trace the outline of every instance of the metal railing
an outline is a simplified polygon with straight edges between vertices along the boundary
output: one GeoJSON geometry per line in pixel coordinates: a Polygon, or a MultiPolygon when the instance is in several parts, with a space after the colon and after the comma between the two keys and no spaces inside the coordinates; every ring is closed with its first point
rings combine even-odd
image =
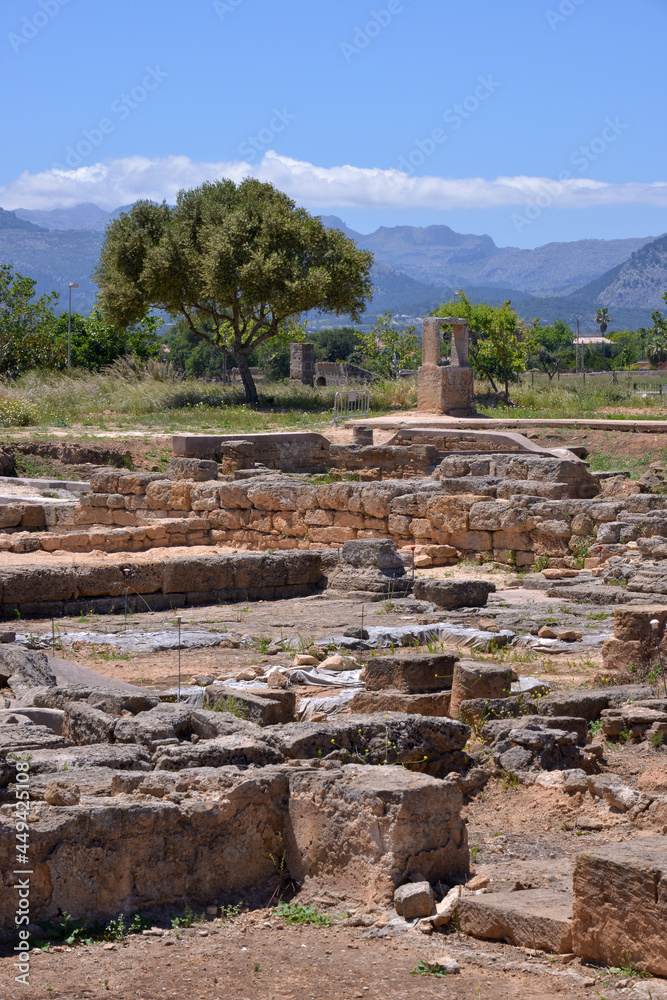
{"type": "Polygon", "coordinates": [[[336,426],[339,421],[353,417],[364,418],[369,416],[370,408],[370,390],[342,390],[335,392],[333,422],[336,426]]]}

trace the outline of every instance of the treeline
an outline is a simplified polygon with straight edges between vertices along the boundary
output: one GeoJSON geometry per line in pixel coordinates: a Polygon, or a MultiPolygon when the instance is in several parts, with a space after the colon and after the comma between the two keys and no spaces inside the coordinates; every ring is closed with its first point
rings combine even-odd
{"type": "MultiPolygon", "coordinates": [[[[67,368],[68,326],[68,312],[56,313],[59,297],[55,292],[36,297],[35,281],[14,271],[10,265],[0,265],[0,374],[14,378],[29,370],[63,370],[67,368]]],[[[122,355],[131,354],[143,360],[159,356],[162,342],[157,333],[163,322],[157,317],[147,315],[139,322],[125,329],[109,322],[99,309],[93,309],[87,318],[75,312],[71,317],[71,363],[73,367],[98,370],[110,364],[122,355]]]]}

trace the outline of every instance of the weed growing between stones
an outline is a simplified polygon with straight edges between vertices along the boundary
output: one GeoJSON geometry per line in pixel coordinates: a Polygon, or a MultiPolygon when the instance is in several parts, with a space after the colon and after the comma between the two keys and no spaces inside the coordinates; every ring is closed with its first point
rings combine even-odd
{"type": "Polygon", "coordinates": [[[514,771],[507,771],[503,777],[501,783],[502,790],[506,793],[518,787],[518,777],[514,771]]]}

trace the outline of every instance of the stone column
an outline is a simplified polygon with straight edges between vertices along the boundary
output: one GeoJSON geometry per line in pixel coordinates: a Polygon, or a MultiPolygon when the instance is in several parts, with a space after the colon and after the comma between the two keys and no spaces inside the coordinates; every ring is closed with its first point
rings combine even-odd
{"type": "Polygon", "coordinates": [[[315,364],[314,357],[314,344],[305,342],[301,343],[297,342],[290,343],[290,381],[297,381],[310,386],[314,385],[315,364]]]}

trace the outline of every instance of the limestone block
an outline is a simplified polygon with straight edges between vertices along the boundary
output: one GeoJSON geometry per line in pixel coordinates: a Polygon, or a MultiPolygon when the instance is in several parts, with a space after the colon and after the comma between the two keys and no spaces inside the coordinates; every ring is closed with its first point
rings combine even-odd
{"type": "Polygon", "coordinates": [[[61,541],[61,548],[70,551],[81,550],[85,551],[89,547],[90,541],[90,537],[89,533],[77,532],[72,532],[62,536],[61,541]]]}
{"type": "Polygon", "coordinates": [[[435,897],[430,883],[426,881],[422,881],[414,883],[406,883],[394,891],[394,906],[397,914],[402,915],[406,920],[429,916],[434,912],[435,902],[435,897]]]}
{"type": "Polygon", "coordinates": [[[667,939],[664,932],[667,921],[667,837],[653,836],[591,848],[577,857],[573,877],[574,900],[572,949],[578,956],[610,966],[616,965],[628,954],[639,969],[657,976],[667,976],[667,939]]]}
{"type": "Polygon", "coordinates": [[[219,486],[218,490],[220,501],[220,507],[224,510],[242,508],[251,508],[252,504],[247,495],[248,487],[234,483],[224,483],[219,486]]]}
{"type": "MultiPolygon", "coordinates": [[[[359,511],[370,517],[379,518],[386,518],[389,514],[392,501],[397,497],[418,492],[419,487],[394,480],[390,480],[365,486],[357,493],[350,497],[349,509],[354,512],[359,511]]],[[[433,487],[437,489],[436,483],[433,487]]]]}
{"type": "Polygon", "coordinates": [[[337,543],[342,544],[345,542],[356,538],[356,530],[351,528],[339,527],[334,527],[324,528],[315,528],[310,531],[309,536],[310,540],[314,542],[323,542],[327,544],[337,543]]]}
{"type": "Polygon", "coordinates": [[[502,666],[461,661],[454,668],[452,685],[451,716],[458,719],[462,702],[470,700],[485,699],[493,700],[508,697],[511,691],[511,668],[502,666]]]}
{"type": "Polygon", "coordinates": [[[503,528],[503,517],[508,506],[508,501],[480,501],[471,506],[469,510],[469,519],[468,523],[471,530],[477,530],[498,531],[503,528]]]}
{"type": "Polygon", "coordinates": [[[306,511],[303,516],[303,520],[306,525],[318,527],[325,527],[332,526],[334,522],[334,510],[315,509],[306,511]]]}
{"type": "Polygon", "coordinates": [[[46,533],[41,533],[39,539],[41,548],[45,551],[50,552],[56,551],[61,548],[61,536],[56,534],[46,533]]]}
{"type": "Polygon", "coordinates": [[[290,778],[289,814],[293,835],[288,846],[288,866],[293,877],[322,886],[334,886],[348,898],[355,898],[367,903],[389,902],[406,872],[418,866],[424,877],[434,882],[467,872],[469,863],[466,830],[460,818],[462,796],[454,782],[442,781],[401,768],[351,765],[339,770],[303,771],[293,768],[290,778]],[[348,846],[343,853],[340,848],[342,843],[348,846]]]}
{"type": "Polygon", "coordinates": [[[238,531],[247,527],[250,519],[250,511],[246,509],[236,508],[237,509],[212,511],[209,512],[209,519],[211,526],[220,529],[227,531],[238,531]]]}
{"type": "Polygon", "coordinates": [[[122,474],[119,470],[111,469],[107,469],[95,473],[91,476],[90,483],[92,492],[101,494],[118,493],[118,487],[119,479],[122,474]]]}
{"type": "Polygon", "coordinates": [[[416,538],[431,538],[433,534],[433,525],[429,520],[420,518],[414,518],[410,523],[409,533],[413,535],[416,538]]]}
{"type": "Polygon", "coordinates": [[[531,551],[533,542],[531,537],[528,533],[512,532],[502,530],[493,532],[493,543],[494,549],[505,549],[519,551],[531,551]]]}
{"type": "Polygon", "coordinates": [[[130,511],[122,510],[115,510],[113,513],[113,523],[116,525],[128,527],[133,526],[137,526],[137,519],[136,514],[130,511]]]}
{"type": "Polygon", "coordinates": [[[273,528],[273,522],[270,510],[263,510],[251,510],[249,513],[248,526],[250,530],[266,534],[272,532],[273,528]]]}
{"type": "Polygon", "coordinates": [[[387,521],[388,531],[391,535],[408,536],[411,534],[410,526],[411,524],[411,519],[407,516],[390,514],[387,521]]]}
{"type": "Polygon", "coordinates": [[[112,742],[112,736],[117,718],[86,703],[73,701],[65,707],[63,722],[63,735],[77,745],[86,745],[112,742]]]}
{"type": "Polygon", "coordinates": [[[458,905],[459,924],[461,931],[474,937],[506,941],[519,947],[532,948],[558,953],[567,953],[572,951],[572,914],[573,902],[571,893],[539,888],[513,892],[489,893],[479,896],[462,896],[458,905]]]}
{"type": "Polygon", "coordinates": [[[481,531],[462,531],[460,532],[452,532],[449,536],[449,541],[451,545],[458,549],[462,550],[480,552],[493,550],[493,533],[481,531]]]}
{"type": "Polygon", "coordinates": [[[190,509],[190,497],[192,484],[186,481],[172,481],[164,480],[150,483],[146,489],[147,505],[149,509],[161,509],[181,511],[190,509]]]}
{"type": "Polygon", "coordinates": [[[365,669],[365,680],[367,692],[390,690],[411,694],[439,691],[451,688],[454,668],[458,658],[454,652],[450,654],[422,654],[418,655],[400,654],[392,656],[374,657],[367,662],[365,669]]]}
{"type": "Polygon", "coordinates": [[[432,493],[428,492],[419,492],[396,497],[389,503],[389,511],[390,515],[408,515],[412,517],[425,518],[427,514],[428,501],[432,498],[432,493]]]}
{"type": "Polygon", "coordinates": [[[407,694],[399,691],[387,689],[380,691],[360,691],[355,694],[350,704],[350,712],[357,714],[367,714],[396,712],[426,716],[449,717],[450,711],[451,691],[441,691],[418,694],[407,694]]]}
{"type": "Polygon", "coordinates": [[[354,494],[360,492],[360,488],[357,484],[343,483],[337,483],[333,484],[328,484],[317,487],[317,499],[314,507],[318,506],[325,509],[344,511],[351,509],[349,506],[349,500],[354,494]]]}
{"type": "Polygon", "coordinates": [[[119,474],[117,492],[123,494],[129,494],[138,495],[145,494],[149,485],[154,482],[160,481],[164,481],[168,478],[162,473],[142,472],[144,473],[123,473],[119,474]]]}
{"type": "Polygon", "coordinates": [[[468,530],[468,513],[474,504],[479,502],[481,498],[474,494],[459,494],[455,495],[436,495],[427,502],[427,517],[435,528],[453,533],[464,532],[468,530]]]}

